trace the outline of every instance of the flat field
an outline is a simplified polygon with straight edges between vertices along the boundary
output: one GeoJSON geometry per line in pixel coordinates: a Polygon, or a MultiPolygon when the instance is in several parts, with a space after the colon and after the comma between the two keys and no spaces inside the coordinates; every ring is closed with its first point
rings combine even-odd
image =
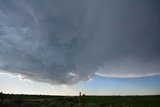
{"type": "Polygon", "coordinates": [[[0,97],[0,107],[160,107],[160,95],[148,96],[81,96],[80,99],[80,104],[79,101],[79,96],[56,96],[38,95],[21,95],[5,94],[1,94],[0,97]]]}

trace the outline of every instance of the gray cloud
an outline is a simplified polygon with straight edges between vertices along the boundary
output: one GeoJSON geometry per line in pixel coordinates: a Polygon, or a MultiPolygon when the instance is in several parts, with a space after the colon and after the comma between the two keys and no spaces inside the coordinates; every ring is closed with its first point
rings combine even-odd
{"type": "Polygon", "coordinates": [[[1,0],[0,3],[0,69],[7,72],[7,73],[20,74],[29,79],[46,82],[52,84],[72,84],[84,80],[88,80],[95,74],[109,76],[130,77],[152,75],[160,75],[160,45],[159,41],[160,30],[159,32],[160,24],[159,1],[153,0],[154,1],[146,0],[137,1],[123,0],[103,0],[99,1],[93,0],[80,0],[82,1],[74,0],[69,1],[53,0],[44,0],[46,1],[38,0],[1,0]]]}

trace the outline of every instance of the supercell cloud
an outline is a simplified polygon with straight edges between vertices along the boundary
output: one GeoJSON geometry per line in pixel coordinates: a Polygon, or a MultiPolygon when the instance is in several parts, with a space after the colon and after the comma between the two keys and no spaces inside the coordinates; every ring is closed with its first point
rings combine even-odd
{"type": "Polygon", "coordinates": [[[20,74],[25,78],[37,81],[40,81],[52,84],[72,84],[81,81],[89,80],[94,74],[102,76],[123,77],[140,77],[160,74],[160,11],[160,2],[157,0],[107,0],[68,0],[70,1],[62,0],[0,0],[0,71],[13,74],[20,74]]]}

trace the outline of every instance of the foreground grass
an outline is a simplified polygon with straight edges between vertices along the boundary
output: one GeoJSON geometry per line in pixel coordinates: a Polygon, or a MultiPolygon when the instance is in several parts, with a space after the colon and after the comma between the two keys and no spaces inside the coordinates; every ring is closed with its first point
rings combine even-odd
{"type": "MultiPolygon", "coordinates": [[[[76,96],[53,96],[35,95],[18,95],[8,94],[4,94],[0,96],[0,103],[1,101],[0,107],[78,107],[78,97],[76,96]]],[[[158,95],[156,96],[81,96],[81,107],[160,107],[160,96],[158,95]]]]}

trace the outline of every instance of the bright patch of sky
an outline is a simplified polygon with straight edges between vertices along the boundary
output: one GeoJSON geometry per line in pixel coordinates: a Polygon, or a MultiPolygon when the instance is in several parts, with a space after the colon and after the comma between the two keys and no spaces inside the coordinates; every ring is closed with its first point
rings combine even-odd
{"type": "Polygon", "coordinates": [[[0,77],[0,91],[2,91],[5,93],[24,94],[38,94],[57,95],[78,95],[78,92],[82,91],[81,92],[87,95],[148,95],[159,94],[160,92],[160,86],[159,82],[160,80],[160,76],[155,76],[136,78],[109,78],[97,76],[95,75],[90,81],[86,82],[84,81],[74,85],[50,85],[45,83],[41,83],[28,80],[21,79],[20,76],[13,76],[6,74],[2,74],[1,72],[0,77]]]}

